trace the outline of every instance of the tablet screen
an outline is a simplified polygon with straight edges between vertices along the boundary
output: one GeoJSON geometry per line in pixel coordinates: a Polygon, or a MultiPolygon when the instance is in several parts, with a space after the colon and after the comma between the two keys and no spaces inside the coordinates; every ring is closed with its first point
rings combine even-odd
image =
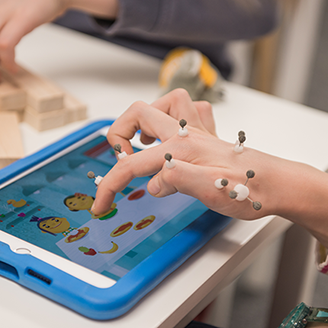
{"type": "Polygon", "coordinates": [[[147,191],[147,183],[151,177],[136,178],[122,192],[117,195],[110,211],[99,217],[94,217],[90,211],[96,192],[96,188],[93,180],[88,179],[87,174],[91,170],[97,175],[104,176],[116,163],[115,153],[104,136],[99,136],[94,139],[14,182],[0,190],[0,230],[54,253],[117,281],[152,253],[205,212],[207,208],[200,202],[193,198],[179,193],[163,198],[152,197],[147,191]]]}

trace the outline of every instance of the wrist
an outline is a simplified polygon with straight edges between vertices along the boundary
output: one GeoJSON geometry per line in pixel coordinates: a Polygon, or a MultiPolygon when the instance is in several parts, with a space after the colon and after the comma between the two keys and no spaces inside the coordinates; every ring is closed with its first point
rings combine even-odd
{"type": "Polygon", "coordinates": [[[279,204],[277,204],[277,210],[275,214],[277,214],[305,228],[325,246],[328,247],[328,174],[314,168],[305,164],[284,160],[284,164],[280,167],[281,171],[277,178],[280,182],[280,186],[277,190],[279,194],[279,204]]]}

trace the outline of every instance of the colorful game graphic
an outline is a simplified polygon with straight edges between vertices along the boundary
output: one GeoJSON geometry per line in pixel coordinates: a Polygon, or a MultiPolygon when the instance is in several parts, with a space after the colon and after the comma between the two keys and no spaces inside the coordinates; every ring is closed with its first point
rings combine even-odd
{"type": "Polygon", "coordinates": [[[114,202],[112,205],[109,211],[103,214],[97,216],[95,215],[91,212],[91,208],[93,204],[95,198],[93,196],[89,196],[86,194],[80,193],[76,193],[73,195],[68,196],[64,199],[64,203],[68,208],[69,210],[73,212],[77,212],[83,210],[87,210],[90,214],[93,219],[105,220],[110,218],[114,216],[117,212],[116,204],[114,202]]]}
{"type": "Polygon", "coordinates": [[[127,232],[133,225],[133,223],[131,222],[127,222],[123,224],[113,230],[110,235],[112,237],[117,237],[127,232]]]}
{"type": "Polygon", "coordinates": [[[21,201],[16,201],[12,199],[11,199],[7,201],[7,204],[12,204],[14,207],[19,208],[25,206],[27,202],[23,199],[19,200],[21,201]]]}
{"type": "Polygon", "coordinates": [[[105,137],[101,136],[94,139],[45,166],[40,168],[0,190],[0,230],[8,233],[116,280],[123,276],[208,209],[193,198],[178,193],[164,198],[156,198],[147,193],[147,184],[150,177],[135,178],[126,188],[116,195],[114,202],[108,212],[99,216],[94,216],[91,211],[97,189],[92,181],[86,176],[90,170],[103,177],[117,162],[115,153],[108,143],[105,137]]]}
{"type": "Polygon", "coordinates": [[[116,252],[119,248],[117,244],[113,242],[111,242],[112,244],[112,248],[108,250],[104,251],[96,251],[92,248],[89,248],[82,246],[77,249],[82,252],[85,255],[93,256],[97,254],[97,253],[102,254],[112,254],[116,252]]]}
{"type": "Polygon", "coordinates": [[[42,233],[47,233],[51,235],[55,236],[60,233],[64,236],[69,236],[65,240],[66,243],[70,243],[78,240],[82,238],[89,232],[89,228],[85,227],[81,229],[72,228],[66,218],[53,217],[39,218],[41,217],[32,216],[31,222],[36,222],[38,227],[42,233]]]}
{"type": "Polygon", "coordinates": [[[148,216],[138,222],[134,227],[135,230],[139,230],[143,229],[147,227],[155,220],[155,216],[153,215],[149,215],[151,216],[148,216]]]}
{"type": "Polygon", "coordinates": [[[128,196],[128,200],[133,201],[133,200],[137,200],[144,196],[145,194],[145,190],[141,189],[132,193],[128,196]]]}

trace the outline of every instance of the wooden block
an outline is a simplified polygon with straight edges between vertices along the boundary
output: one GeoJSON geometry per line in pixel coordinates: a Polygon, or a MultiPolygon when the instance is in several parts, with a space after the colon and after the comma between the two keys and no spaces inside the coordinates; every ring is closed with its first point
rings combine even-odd
{"type": "Polygon", "coordinates": [[[24,116],[25,108],[21,108],[23,109],[11,110],[0,111],[0,113],[7,113],[11,114],[9,113],[17,114],[18,119],[19,123],[24,121],[24,116]]]}
{"type": "Polygon", "coordinates": [[[16,113],[1,112],[0,115],[0,168],[8,165],[18,159],[24,156],[22,141],[19,126],[18,118],[16,113]]]}
{"type": "Polygon", "coordinates": [[[50,81],[44,78],[34,74],[21,67],[19,67],[17,74],[12,74],[6,71],[2,67],[0,70],[0,74],[7,80],[13,82],[26,91],[27,95],[27,104],[34,109],[39,112],[44,112],[56,110],[64,108],[64,92],[57,86],[50,81]]]}
{"type": "Polygon", "coordinates": [[[51,111],[42,113],[37,112],[35,109],[28,106],[27,107],[24,114],[24,121],[39,131],[44,131],[50,129],[55,128],[77,121],[82,120],[87,118],[87,107],[72,96],[68,94],[65,94],[64,102],[65,108],[60,110],[51,111]]]}
{"type": "Polygon", "coordinates": [[[37,130],[39,131],[43,131],[51,129],[60,127],[66,124],[67,110],[63,109],[56,110],[40,113],[33,108],[28,105],[25,110],[24,117],[24,121],[29,124],[37,130]]]}
{"type": "Polygon", "coordinates": [[[66,123],[67,124],[77,121],[86,119],[87,117],[87,108],[85,104],[83,104],[75,98],[69,94],[65,94],[64,103],[65,109],[67,110],[66,123]]]}
{"type": "Polygon", "coordinates": [[[5,110],[15,110],[24,108],[26,105],[26,92],[15,84],[11,83],[3,78],[2,79],[0,83],[0,111],[5,110]]]}

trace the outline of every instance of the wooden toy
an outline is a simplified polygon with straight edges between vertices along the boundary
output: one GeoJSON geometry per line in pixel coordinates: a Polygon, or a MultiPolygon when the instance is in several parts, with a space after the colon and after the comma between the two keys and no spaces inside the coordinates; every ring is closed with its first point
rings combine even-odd
{"type": "Polygon", "coordinates": [[[66,119],[65,124],[68,124],[76,121],[83,120],[87,118],[87,109],[86,105],[83,104],[74,97],[66,93],[64,99],[64,107],[66,110],[66,119]]]}
{"type": "Polygon", "coordinates": [[[13,112],[0,112],[0,168],[1,168],[10,164],[16,160],[22,158],[24,154],[19,126],[19,122],[17,114],[13,112]]]}
{"type": "Polygon", "coordinates": [[[26,92],[18,87],[18,86],[8,81],[3,80],[0,84],[0,111],[7,110],[23,110],[26,105],[26,92]]]}
{"type": "Polygon", "coordinates": [[[44,78],[31,73],[25,69],[19,66],[17,74],[11,74],[3,69],[1,69],[1,75],[5,80],[10,81],[14,83],[21,88],[26,91],[27,95],[27,104],[39,112],[51,111],[53,110],[62,109],[64,106],[64,92],[57,86],[51,82],[44,78]]]}
{"type": "Polygon", "coordinates": [[[16,112],[19,122],[25,121],[39,131],[55,128],[80,120],[86,119],[87,115],[87,107],[75,98],[50,81],[40,76],[34,74],[20,66],[16,74],[12,74],[0,67],[0,74],[1,78],[0,85],[0,112],[16,112]]]}
{"type": "Polygon", "coordinates": [[[65,125],[66,121],[66,111],[63,109],[55,110],[47,112],[42,113],[38,113],[35,109],[29,106],[27,106],[25,110],[24,117],[24,121],[40,132],[54,128],[57,128],[65,125]]]}

